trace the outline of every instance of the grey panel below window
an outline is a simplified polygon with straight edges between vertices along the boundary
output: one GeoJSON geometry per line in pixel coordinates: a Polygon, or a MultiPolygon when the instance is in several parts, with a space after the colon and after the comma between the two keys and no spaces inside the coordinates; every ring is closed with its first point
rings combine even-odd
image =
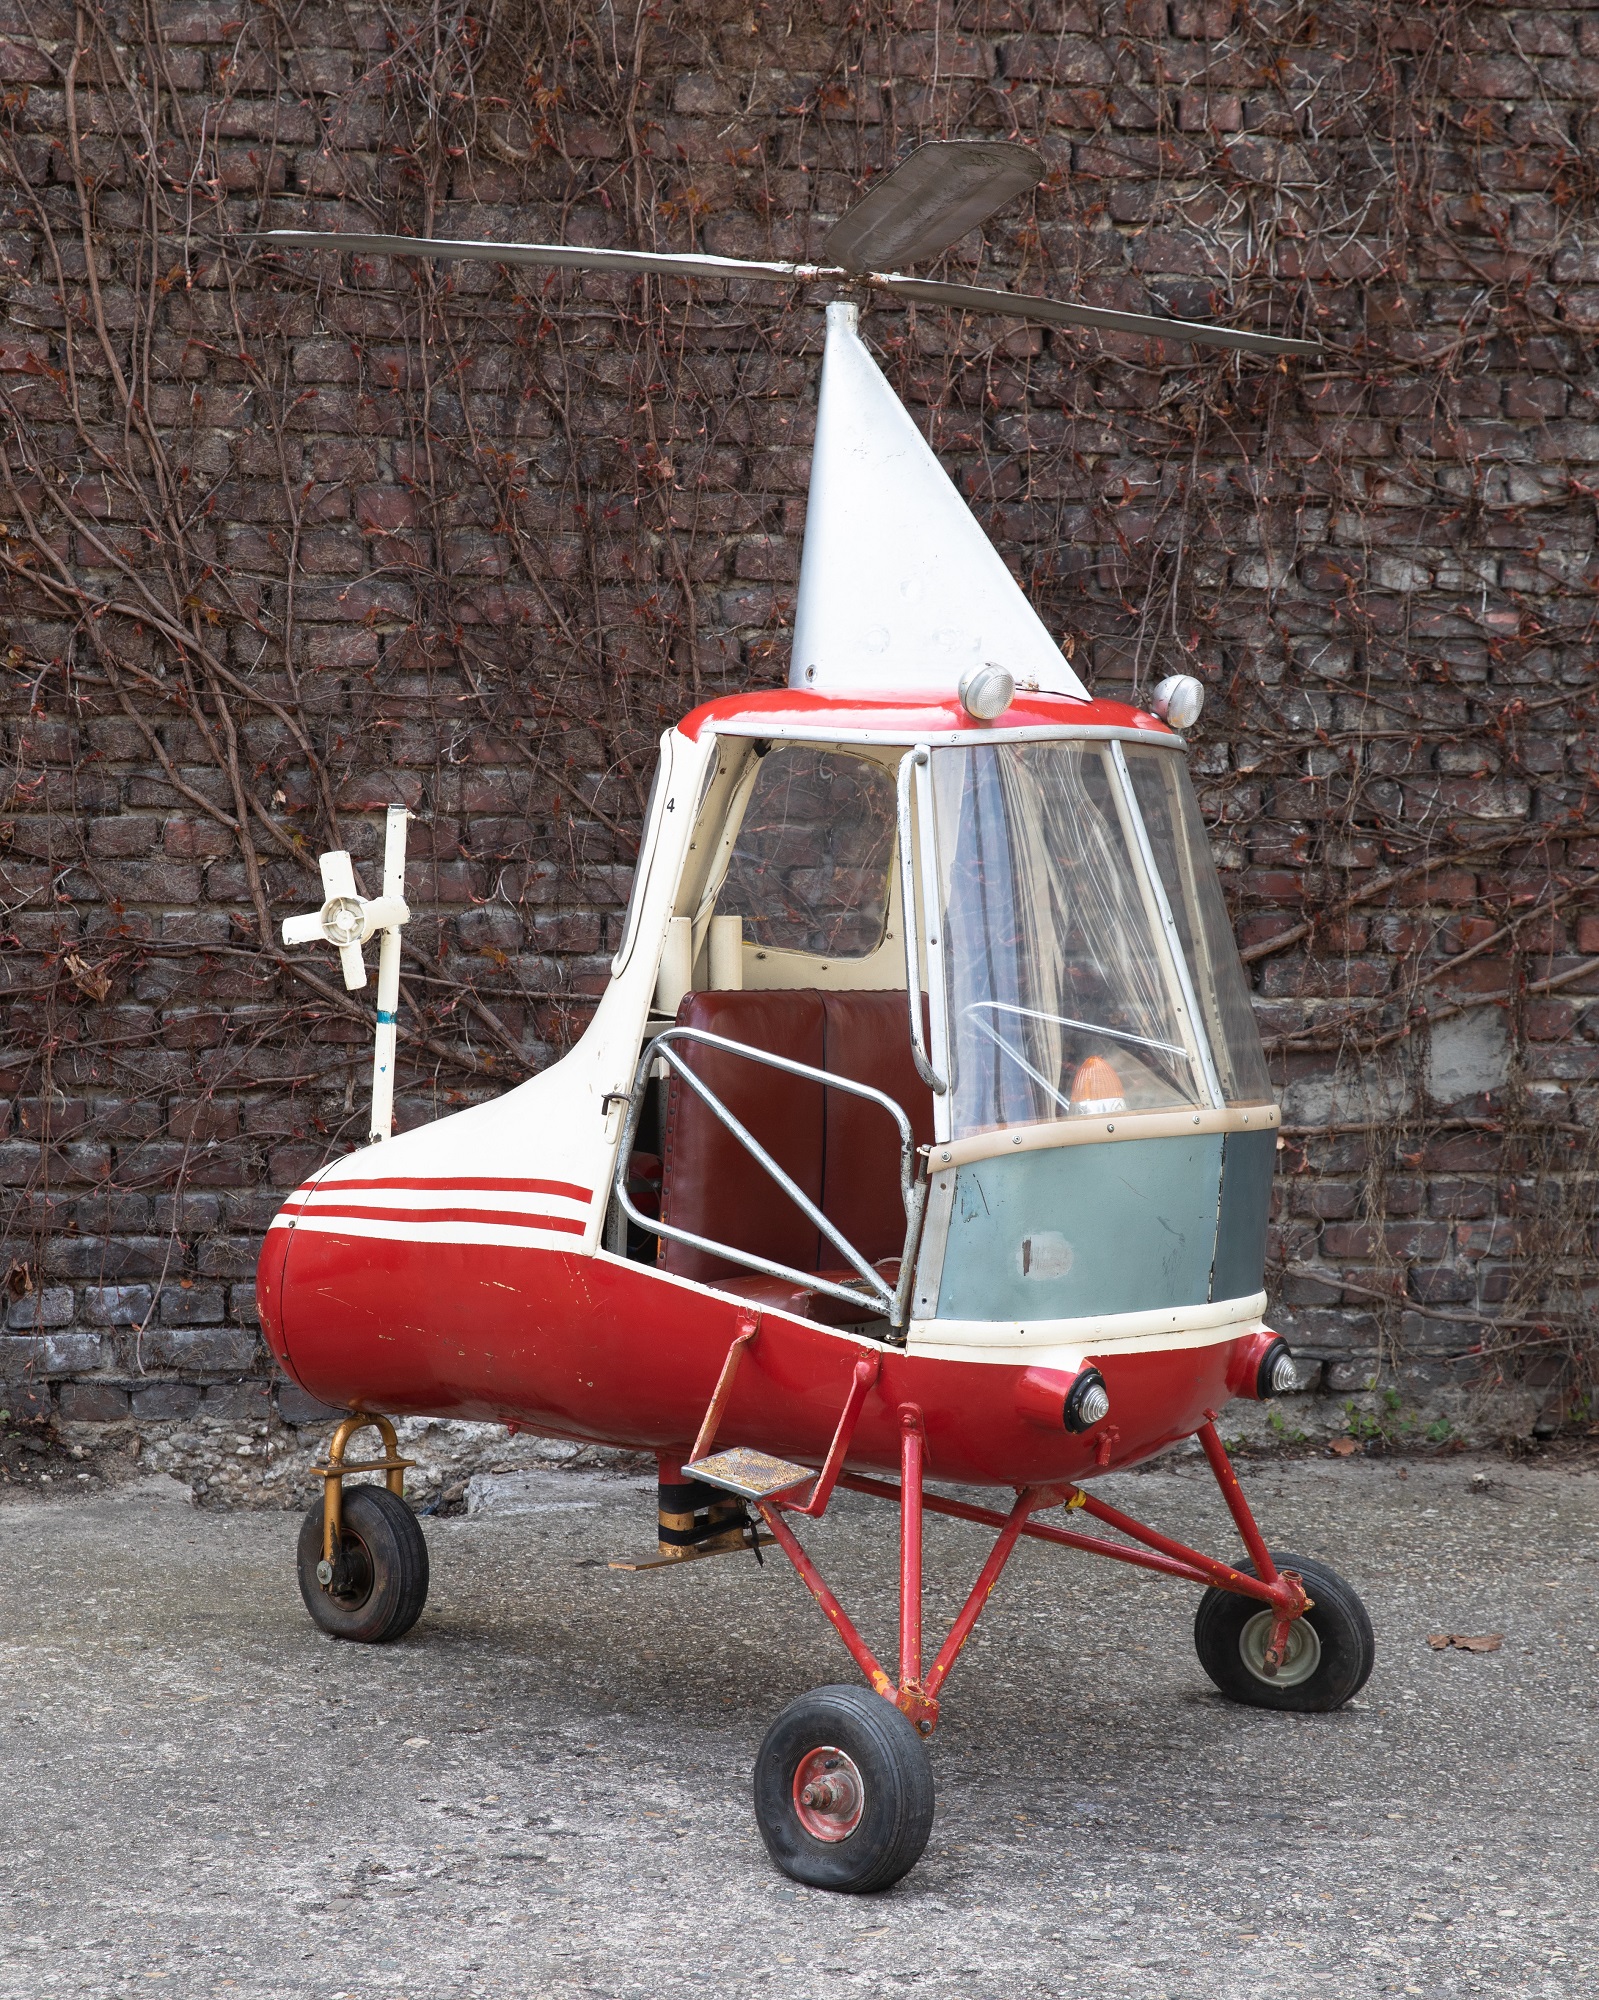
{"type": "Polygon", "coordinates": [[[1222,1135],[1209,1134],[1080,1145],[987,1159],[959,1167],[941,1277],[938,1318],[1032,1321],[1205,1304],[1215,1255],[1222,1135]]]}

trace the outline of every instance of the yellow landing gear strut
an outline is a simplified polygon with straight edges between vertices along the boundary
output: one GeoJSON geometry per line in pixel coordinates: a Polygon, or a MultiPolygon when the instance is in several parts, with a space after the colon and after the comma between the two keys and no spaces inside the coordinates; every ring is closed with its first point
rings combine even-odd
{"type": "Polygon", "coordinates": [[[322,1560],[317,1569],[318,1580],[325,1588],[333,1581],[334,1559],[342,1530],[343,1480],[345,1474],[384,1471],[389,1493],[404,1499],[404,1473],[416,1462],[399,1456],[396,1430],[391,1420],[382,1416],[357,1414],[343,1420],[334,1432],[329,1448],[327,1463],[310,1468],[324,1480],[323,1537],[322,1560]],[[352,1436],[367,1427],[378,1430],[386,1454],[382,1459],[348,1462],[343,1455],[352,1436]]]}

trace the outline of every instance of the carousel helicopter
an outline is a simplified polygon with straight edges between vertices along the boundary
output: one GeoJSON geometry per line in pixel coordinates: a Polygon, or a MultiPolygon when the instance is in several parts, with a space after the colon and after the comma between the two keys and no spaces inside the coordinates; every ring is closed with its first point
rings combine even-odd
{"type": "Polygon", "coordinates": [[[1297,1365],[1265,1320],[1264,1253],[1279,1116],[1183,748],[1204,690],[1178,675],[1141,708],[1093,699],[978,525],[859,337],[857,300],[877,292],[922,303],[1281,355],[1316,355],[1316,343],[902,276],[895,265],[933,257],[1042,177],[1040,156],[1012,143],[925,144],[833,225],[822,266],[521,244],[273,231],[272,246],[679,276],[837,283],[826,338],[788,688],[711,700],[663,736],[624,931],[590,1026],[564,1058],[499,1099],[390,1136],[406,811],[391,808],[382,896],[362,898],[347,853],[323,856],[324,906],[283,926],[286,943],[333,943],[352,987],[366,983],[361,944],[381,931],[372,1146],[327,1164],[291,1196],[268,1229],[258,1271],[262,1320],[276,1359],[309,1393],[353,1413],[337,1428],[298,1550],[304,1603],[325,1632],[364,1642],[397,1638],[422,1612],[429,1569],[391,1419],[406,1414],[477,1419],[655,1452],[659,1466],[658,1554],[623,1568],[666,1568],[774,1543],[794,1565],[865,1677],[791,1702],[765,1736],[753,1776],[756,1821],[774,1863],[799,1881],[853,1892],[886,1888],[917,1862],[933,1821],[930,1735],[951,1669],[1021,1537],[1119,1560],[1203,1587],[1193,1633],[1201,1665],[1224,1695],[1271,1709],[1329,1711],[1351,1699],[1372,1669],[1373,1631],[1357,1595],[1325,1564],[1267,1548],[1216,1431],[1222,1405],[1297,1387],[1297,1365]],[[901,1574],[898,1672],[877,1660],[795,1533],[843,1487],[899,1509],[901,1574]],[[1094,1497],[1091,1480],[1197,1437],[1246,1551],[1229,1563],[1177,1542],[1094,1497]],[[949,1634],[929,1661],[922,1640],[922,1525],[929,1511],[992,1527],[996,1539],[949,1634]],[[931,1488],[1005,1488],[995,1507],[931,1488]],[[369,1426],[382,1456],[351,1459],[350,1437],[369,1426]]]}

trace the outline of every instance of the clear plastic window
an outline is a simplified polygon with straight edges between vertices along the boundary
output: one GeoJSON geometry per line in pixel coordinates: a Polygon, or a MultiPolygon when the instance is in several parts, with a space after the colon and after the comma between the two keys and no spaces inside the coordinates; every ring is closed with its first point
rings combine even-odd
{"type": "Polygon", "coordinates": [[[1171,753],[1126,746],[1127,763],[1155,861],[1181,938],[1192,984],[1204,1022],[1224,1099],[1231,1104],[1271,1101],[1270,1081],[1243,971],[1200,811],[1184,761],[1171,753]]]}
{"type": "Polygon", "coordinates": [[[1187,1042],[1153,898],[1135,856],[1126,802],[1106,744],[1077,741],[1008,743],[934,750],[931,765],[949,1031],[953,1136],[1064,1117],[1199,1105],[1209,1102],[1187,1042]]]}
{"type": "Polygon", "coordinates": [[[825,747],[796,744],[775,746],[763,758],[747,803],[715,911],[743,918],[745,940],[760,947],[836,959],[867,957],[882,945],[887,919],[896,830],[896,796],[893,772],[878,762],[825,747]]]}

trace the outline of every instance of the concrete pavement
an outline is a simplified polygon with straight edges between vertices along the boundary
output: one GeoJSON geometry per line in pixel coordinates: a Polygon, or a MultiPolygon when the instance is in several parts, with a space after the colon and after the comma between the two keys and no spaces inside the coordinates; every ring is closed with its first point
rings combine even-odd
{"type": "MultiPolygon", "coordinates": [[[[1315,1458],[1249,1463],[1244,1480],[1273,1545],[1330,1559],[1365,1595],[1378,1632],[1378,1668],[1356,1706],[1334,1717],[1285,1718],[1231,1706],[1209,1690],[1188,1640],[1194,1591],[1106,1563],[1024,1544],[951,1683],[934,1750],[939,1815],[923,1863],[885,1897],[842,1899],[789,1884],[765,1860],[748,1803],[752,1758],[770,1718],[804,1688],[855,1675],[787,1565],[736,1556],[677,1573],[625,1576],[600,1565],[651,1541],[653,1489],[637,1474],[552,1469],[469,1517],[429,1521],[433,1595],[417,1629],[394,1648],[359,1649],[324,1640],[304,1617],[293,1575],[294,1517],[187,1507],[175,1483],[0,1504],[0,1825],[0,1996],[159,1994],[265,2000],[461,2000],[542,1995],[664,2000],[902,1994],[933,2000],[1279,2000],[1283,1994],[1569,1997],[1599,1989],[1599,1469],[1570,1462],[1315,1458]],[[1505,1634],[1495,1654],[1429,1650],[1434,1630],[1505,1634]]],[[[889,1510],[844,1494],[806,1540],[880,1649],[890,1640],[896,1526],[889,1510]]],[[[1203,1463],[1104,1481],[1107,1498],[1223,1554],[1235,1545],[1203,1463]]],[[[929,1521],[930,1631],[949,1618],[987,1546],[981,1530],[929,1521]]]]}

